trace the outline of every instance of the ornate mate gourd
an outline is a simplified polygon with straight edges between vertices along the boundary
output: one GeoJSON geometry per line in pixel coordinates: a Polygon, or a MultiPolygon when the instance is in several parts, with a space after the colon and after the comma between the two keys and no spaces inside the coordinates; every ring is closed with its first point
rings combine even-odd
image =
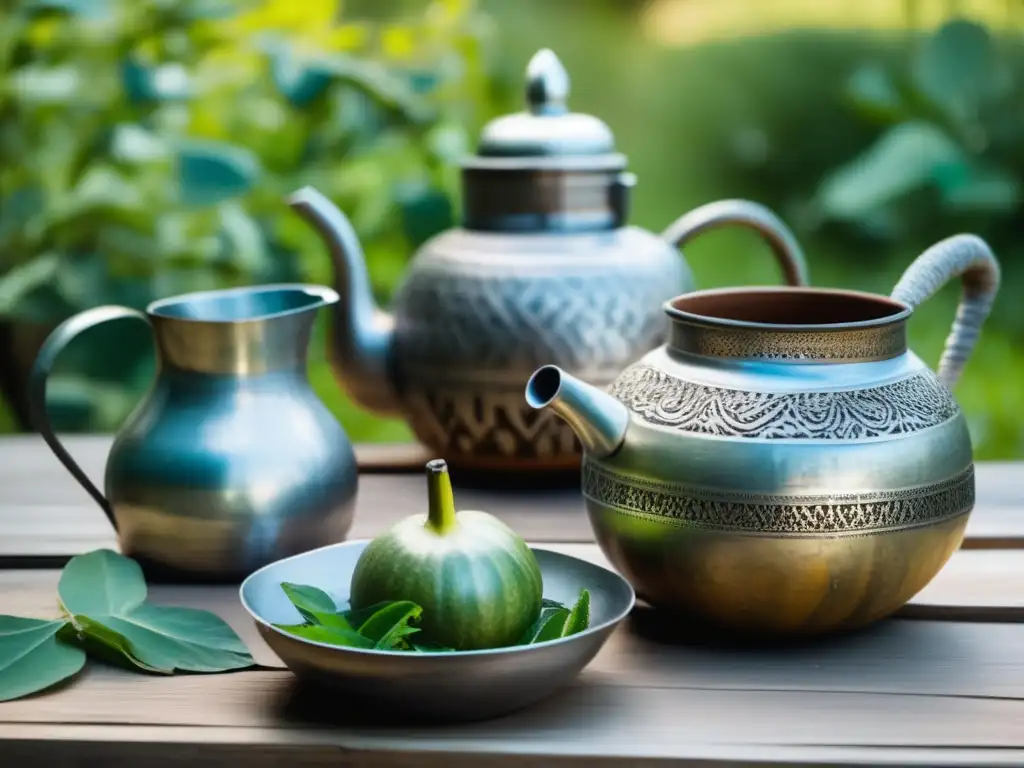
{"type": "Polygon", "coordinates": [[[515,645],[540,615],[544,586],[540,569],[531,549],[515,532],[497,518],[483,512],[471,510],[456,512],[448,469],[443,459],[427,463],[428,513],[408,517],[372,541],[363,552],[353,572],[350,598],[353,609],[363,609],[384,601],[409,600],[422,607],[419,639],[457,650],[475,650],[515,645]]]}
{"type": "Polygon", "coordinates": [[[761,205],[739,200],[718,201],[688,212],[659,236],[627,224],[628,197],[634,181],[608,127],[596,118],[567,109],[568,77],[555,55],[544,49],[533,58],[527,71],[526,111],[496,119],[485,128],[477,152],[462,165],[464,210],[462,226],[425,242],[396,293],[391,315],[381,312],[374,303],[361,248],[347,219],[328,199],[308,187],[291,196],[290,205],[320,231],[330,249],[341,299],[334,314],[331,349],[336,375],[357,403],[380,414],[402,414],[421,441],[455,465],[499,469],[578,467],[577,439],[556,417],[531,411],[522,401],[522,387],[536,366],[551,361],[596,386],[607,386],[622,368],[665,340],[667,326],[658,308],[662,301],[693,288],[692,275],[676,249],[704,231],[721,226],[744,226],[758,231],[772,247],[790,284],[805,284],[806,269],[800,249],[787,227],[761,205]]]}
{"type": "Polygon", "coordinates": [[[538,370],[527,384],[526,399],[535,408],[549,407],[574,427],[586,449],[581,478],[585,503],[600,546],[648,603],[746,631],[820,632],[864,625],[898,609],[933,578],[961,542],[975,494],[971,441],[964,417],[951,393],[999,287],[999,267],[987,245],[977,237],[962,234],[934,245],[910,265],[889,297],[847,291],[804,288],[752,288],[693,292],[665,304],[671,323],[670,341],[625,370],[606,394],[551,365],[538,370]],[[936,375],[906,347],[906,323],[913,309],[956,275],[963,281],[963,298],[936,375]]]}

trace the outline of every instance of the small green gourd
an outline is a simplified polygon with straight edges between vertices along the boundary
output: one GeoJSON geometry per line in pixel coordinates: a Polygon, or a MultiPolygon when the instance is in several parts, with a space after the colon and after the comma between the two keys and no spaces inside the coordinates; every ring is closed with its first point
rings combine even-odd
{"type": "Polygon", "coordinates": [[[403,520],[372,541],[362,553],[352,575],[350,603],[357,611],[383,601],[409,600],[423,608],[418,639],[457,650],[479,650],[514,645],[538,618],[542,607],[543,583],[540,568],[532,551],[512,529],[492,515],[478,511],[456,511],[447,464],[441,459],[426,464],[429,506],[427,514],[417,514],[403,520]]]}

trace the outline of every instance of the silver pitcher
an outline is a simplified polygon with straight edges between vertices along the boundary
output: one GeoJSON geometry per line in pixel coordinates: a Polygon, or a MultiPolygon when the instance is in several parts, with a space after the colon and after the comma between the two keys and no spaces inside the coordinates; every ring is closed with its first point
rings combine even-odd
{"type": "Polygon", "coordinates": [[[527,384],[526,398],[532,407],[554,410],[576,430],[587,449],[582,472],[583,497],[600,546],[646,602],[737,629],[760,632],[814,633],[859,627],[894,612],[925,586],[960,545],[975,498],[972,446],[966,420],[951,393],[992,305],[1000,280],[999,266],[986,243],[966,234],[933,245],[909,267],[889,297],[843,290],[804,288],[746,288],[692,292],[664,305],[672,326],[669,342],[626,369],[606,393],[552,366],[540,368],[527,384]],[[957,276],[965,292],[936,374],[907,348],[906,326],[913,309],[957,276]]]}
{"type": "Polygon", "coordinates": [[[104,306],[82,312],[59,325],[43,344],[30,376],[30,404],[36,427],[60,461],[101,507],[118,533],[121,550],[154,575],[213,580],[235,580],[276,559],[344,540],[352,523],[357,485],[357,469],[353,449],[344,430],[308,384],[306,353],[316,311],[338,300],[336,292],[320,286],[274,285],[194,293],[153,302],[144,314],[126,307],[104,306]],[[83,472],[53,433],[46,411],[46,380],[60,352],[79,334],[99,324],[124,318],[138,319],[152,326],[159,364],[153,386],[119,431],[106,463],[104,495],[83,472]]]}
{"type": "Polygon", "coordinates": [[[307,187],[290,197],[290,205],[319,231],[329,247],[341,300],[334,313],[331,347],[335,373],[354,400],[375,413],[403,415],[421,442],[454,466],[501,470],[578,468],[580,455],[576,437],[559,420],[526,408],[521,396],[523,384],[538,364],[554,362],[596,386],[607,386],[622,368],[665,340],[667,326],[659,308],[664,300],[693,289],[693,277],[677,248],[705,231],[724,226],[744,226],[759,232],[771,246],[790,284],[806,284],[808,270],[792,232],[771,212],[758,204],[735,199],[710,203],[683,215],[660,236],[627,224],[628,200],[634,181],[608,127],[596,117],[568,111],[568,76],[551,50],[541,50],[531,61],[527,70],[526,111],[496,119],[485,128],[476,154],[463,162],[463,225],[429,240],[416,255],[395,297],[391,315],[375,305],[361,247],[345,215],[321,194],[307,187]]]}

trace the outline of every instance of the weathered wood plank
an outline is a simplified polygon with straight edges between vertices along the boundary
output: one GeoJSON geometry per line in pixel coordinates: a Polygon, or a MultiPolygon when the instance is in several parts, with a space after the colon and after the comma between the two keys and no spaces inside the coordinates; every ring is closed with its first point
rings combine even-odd
{"type": "Polygon", "coordinates": [[[79,768],[95,761],[124,768],[218,768],[243,764],[248,768],[278,768],[282,765],[310,768],[465,768],[532,768],[555,765],[559,768],[625,768],[672,765],[697,767],[724,766],[731,768],[776,768],[781,765],[847,768],[854,766],[906,767],[910,766],[992,768],[1024,765],[1024,750],[1009,748],[951,748],[830,746],[692,743],[668,758],[641,756],[625,739],[616,753],[577,755],[540,756],[528,743],[517,751],[458,751],[449,746],[410,747],[404,742],[392,742],[376,748],[358,735],[303,731],[293,731],[288,744],[275,743],[279,732],[252,728],[136,726],[129,729],[119,726],[74,725],[0,724],[0,741],[6,758],[16,765],[40,760],[49,768],[79,768]]]}
{"type": "MultiPolygon", "coordinates": [[[[1019,765],[1024,759],[1024,623],[991,624],[895,619],[860,633],[796,647],[727,648],[670,642],[663,623],[640,609],[612,638],[574,686],[535,707],[499,720],[457,727],[384,726],[363,721],[337,698],[326,702],[296,688],[288,671],[259,671],[213,676],[144,677],[97,664],[58,691],[0,705],[0,751],[18,765],[32,757],[52,766],[81,765],[86,756],[126,765],[205,767],[244,761],[253,768],[275,765],[460,765],[469,766],[574,765],[639,765],[670,760],[679,764],[950,765],[1019,765]]],[[[262,665],[280,665],[244,613],[233,587],[157,586],[150,589],[154,601],[205,608],[219,614],[240,633],[262,665]]],[[[58,571],[0,571],[0,613],[53,616],[58,571]]],[[[946,590],[974,591],[969,579],[1003,573],[1018,602],[1024,589],[1024,562],[1013,570],[1017,552],[957,552],[948,571],[946,590]]],[[[551,548],[601,562],[596,546],[547,545],[551,548]]]]}
{"type": "MultiPolygon", "coordinates": [[[[701,638],[680,636],[679,629],[646,607],[639,607],[590,665],[589,673],[601,676],[602,685],[708,689],[784,690],[886,694],[911,694],[1024,699],[1024,609],[1016,613],[1016,622],[996,623],[895,619],[855,634],[794,645],[769,648],[708,646],[701,638]]],[[[237,631],[263,666],[278,666],[282,664],[260,638],[232,587],[152,585],[150,592],[155,602],[203,608],[217,613],[237,631]]],[[[47,617],[55,614],[58,571],[8,571],[0,571],[0,613],[47,617]]],[[[991,555],[1005,559],[1006,585],[1000,588],[1001,599],[1024,607],[1024,567],[1015,552],[960,552],[952,560],[978,561],[991,555]]],[[[20,704],[23,717],[36,722],[61,712],[67,717],[92,717],[74,714],[90,692],[77,687],[55,699],[42,697],[20,704]]],[[[953,567],[928,599],[940,604],[942,590],[972,592],[972,567],[953,567]]],[[[600,563],[605,562],[595,545],[546,545],[552,549],[600,563]]],[[[126,684],[118,672],[99,675],[100,684],[126,684]]],[[[165,683],[171,696],[193,678],[175,678],[165,683]]],[[[142,685],[147,678],[129,678],[127,684],[142,685]]],[[[230,721],[222,725],[261,725],[230,721]]]]}
{"type": "MultiPolygon", "coordinates": [[[[0,567],[58,567],[71,556],[99,547],[112,546],[115,539],[105,519],[82,488],[66,473],[38,436],[22,436],[0,439],[0,567]]],[[[425,454],[416,446],[404,446],[392,455],[392,446],[358,446],[364,465],[352,538],[372,537],[406,515],[422,510],[424,502],[422,478],[417,474],[425,454]],[[398,457],[389,464],[389,455],[398,457]]],[[[491,491],[474,488],[459,488],[459,505],[491,511],[529,539],[544,542],[592,542],[594,538],[577,489],[491,491]]],[[[1024,472],[1024,464],[1001,463],[978,465],[978,505],[969,523],[965,548],[1024,547],[1024,484],[1013,480],[1024,472]]],[[[68,447],[93,479],[101,481],[109,438],[75,436],[68,439],[68,447]]]]}

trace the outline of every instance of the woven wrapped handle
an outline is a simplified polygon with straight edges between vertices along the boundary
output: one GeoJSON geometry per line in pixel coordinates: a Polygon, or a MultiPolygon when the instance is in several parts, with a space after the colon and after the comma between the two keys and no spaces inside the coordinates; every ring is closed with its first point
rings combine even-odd
{"type": "Polygon", "coordinates": [[[714,202],[700,206],[681,216],[662,233],[662,238],[678,248],[707,231],[728,226],[738,226],[754,230],[768,243],[783,270],[787,284],[794,286],[806,286],[809,282],[808,269],[802,249],[792,231],[767,207],[747,200],[729,199],[714,202]]]}
{"type": "Polygon", "coordinates": [[[990,311],[1000,283],[1000,268],[993,253],[985,241],[976,236],[963,234],[951,237],[932,246],[919,256],[904,273],[891,293],[892,298],[915,307],[927,300],[952,278],[959,277],[963,286],[963,292],[955,319],[938,367],[938,377],[950,390],[954,387],[977,342],[982,326],[990,311]]]}

